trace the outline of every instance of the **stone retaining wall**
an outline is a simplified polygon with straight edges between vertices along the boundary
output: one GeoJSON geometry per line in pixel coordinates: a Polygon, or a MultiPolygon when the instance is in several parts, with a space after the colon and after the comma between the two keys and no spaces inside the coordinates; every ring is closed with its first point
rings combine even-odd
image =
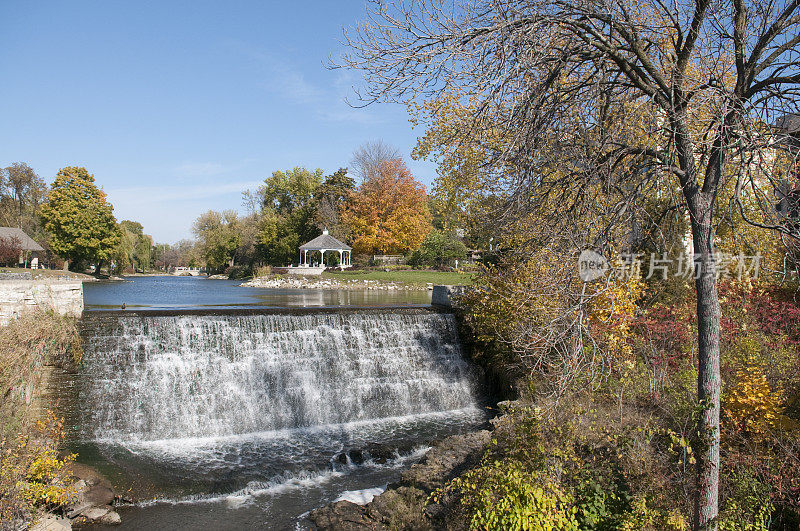
{"type": "Polygon", "coordinates": [[[51,308],[61,314],[68,314],[79,316],[83,310],[83,289],[81,280],[39,279],[9,278],[0,278],[0,325],[5,325],[13,318],[29,310],[38,309],[44,310],[51,308]]]}
{"type": "Polygon", "coordinates": [[[463,294],[468,288],[467,286],[459,285],[433,285],[432,300],[432,305],[447,308],[453,308],[455,305],[452,297],[463,294]]]}

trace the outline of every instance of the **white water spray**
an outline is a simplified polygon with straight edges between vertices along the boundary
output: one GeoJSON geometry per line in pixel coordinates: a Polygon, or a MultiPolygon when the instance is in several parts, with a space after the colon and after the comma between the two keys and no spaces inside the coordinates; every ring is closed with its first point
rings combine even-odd
{"type": "Polygon", "coordinates": [[[105,440],[148,441],[197,437],[214,437],[355,422],[464,409],[476,405],[475,385],[470,368],[463,358],[454,318],[447,314],[397,312],[393,313],[340,313],[299,315],[187,316],[125,316],[88,327],[84,372],[88,377],[83,399],[87,417],[81,424],[95,428],[92,437],[105,440]]]}

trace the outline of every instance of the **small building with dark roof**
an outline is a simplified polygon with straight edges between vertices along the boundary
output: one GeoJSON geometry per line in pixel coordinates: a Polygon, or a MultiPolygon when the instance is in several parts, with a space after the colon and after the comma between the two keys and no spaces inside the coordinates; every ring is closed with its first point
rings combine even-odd
{"type": "Polygon", "coordinates": [[[8,227],[0,227],[0,240],[4,240],[10,242],[18,243],[20,250],[20,254],[18,263],[27,266],[28,262],[29,253],[32,253],[31,259],[31,263],[38,265],[39,257],[39,253],[43,252],[44,248],[31,238],[20,228],[8,227]]]}

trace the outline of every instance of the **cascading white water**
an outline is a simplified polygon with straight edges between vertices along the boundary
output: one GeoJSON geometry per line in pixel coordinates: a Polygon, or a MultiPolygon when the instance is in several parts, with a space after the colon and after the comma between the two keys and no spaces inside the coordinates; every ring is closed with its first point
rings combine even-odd
{"type": "Polygon", "coordinates": [[[338,313],[295,315],[247,315],[121,316],[100,326],[89,324],[83,373],[89,375],[82,399],[85,409],[83,426],[93,426],[93,438],[107,440],[148,441],[193,437],[213,437],[354,422],[463,409],[476,405],[476,392],[470,367],[463,359],[455,322],[452,315],[426,312],[397,312],[393,313],[338,313]]]}

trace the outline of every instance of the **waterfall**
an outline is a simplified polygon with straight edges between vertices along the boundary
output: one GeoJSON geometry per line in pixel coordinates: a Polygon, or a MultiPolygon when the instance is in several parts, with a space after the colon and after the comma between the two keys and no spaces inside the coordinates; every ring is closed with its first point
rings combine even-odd
{"type": "Polygon", "coordinates": [[[83,372],[86,383],[82,395],[83,425],[92,427],[86,435],[94,439],[152,441],[193,437],[215,437],[376,420],[385,418],[434,413],[467,408],[476,404],[475,382],[469,365],[464,361],[454,316],[423,311],[321,313],[298,315],[122,315],[111,318],[84,318],[85,351],[83,372]]]}

